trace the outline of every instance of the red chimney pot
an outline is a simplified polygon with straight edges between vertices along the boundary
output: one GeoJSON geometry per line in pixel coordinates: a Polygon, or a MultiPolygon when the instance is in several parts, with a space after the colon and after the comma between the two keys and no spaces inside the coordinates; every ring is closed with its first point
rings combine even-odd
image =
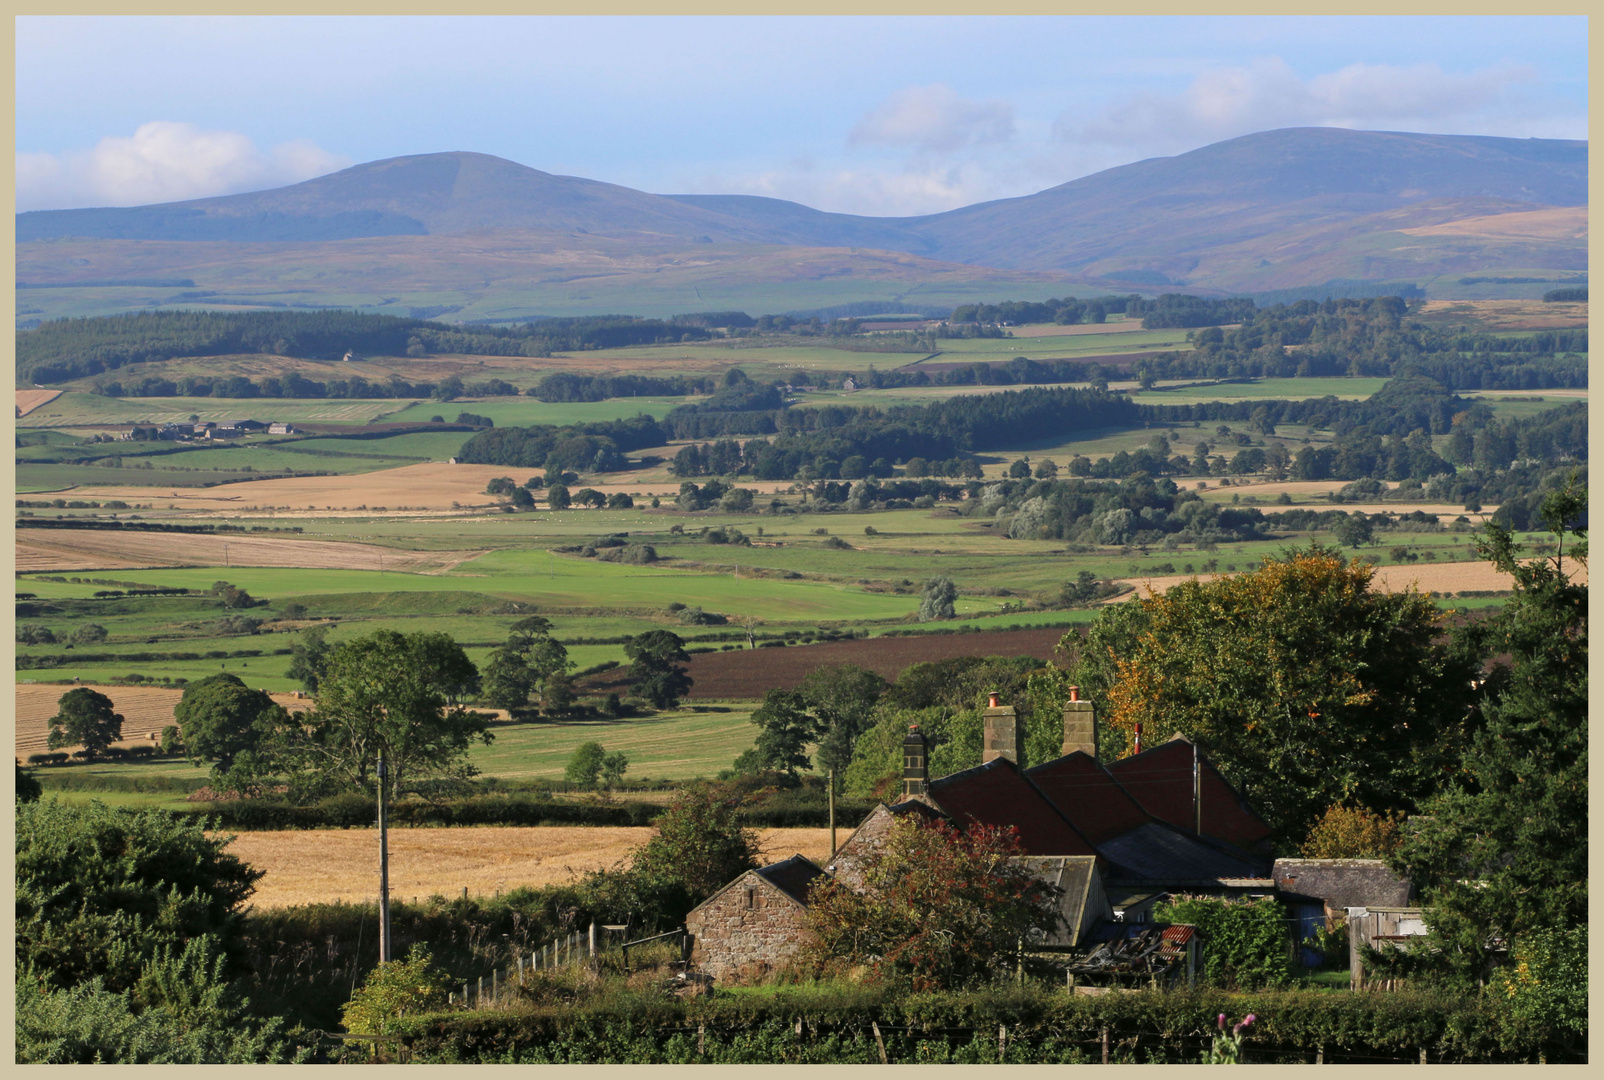
{"type": "Polygon", "coordinates": [[[1069,686],[1070,701],[1077,702],[1080,700],[1078,686],[1069,686]]]}
{"type": "Polygon", "coordinates": [[[997,692],[991,692],[989,695],[989,707],[995,708],[1000,706],[1000,694],[997,692]]]}

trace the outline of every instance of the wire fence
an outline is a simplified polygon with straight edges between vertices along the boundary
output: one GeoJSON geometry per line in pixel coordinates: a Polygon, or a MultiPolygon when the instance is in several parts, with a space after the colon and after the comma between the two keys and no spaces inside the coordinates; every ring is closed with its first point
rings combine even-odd
{"type": "Polygon", "coordinates": [[[491,1008],[504,1001],[504,995],[521,986],[527,976],[543,971],[551,971],[590,961],[608,952],[618,951],[626,966],[630,949],[649,944],[683,939],[684,927],[642,939],[613,944],[623,927],[592,923],[587,930],[578,930],[539,945],[528,952],[517,951],[510,962],[472,980],[463,982],[460,991],[451,992],[450,1003],[472,1009],[491,1008]]]}

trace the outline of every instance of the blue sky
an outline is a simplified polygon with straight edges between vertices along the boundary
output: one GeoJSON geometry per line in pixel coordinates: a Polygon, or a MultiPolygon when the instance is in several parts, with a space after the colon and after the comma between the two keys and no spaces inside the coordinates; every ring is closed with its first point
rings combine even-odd
{"type": "Polygon", "coordinates": [[[650,191],[772,195],[843,213],[914,214],[1037,191],[1113,165],[1184,151],[1251,131],[1309,125],[1527,137],[1587,137],[1587,22],[1582,18],[838,17],[800,18],[24,17],[17,19],[17,208],[139,204],[279,186],[364,161],[415,153],[474,149],[551,172],[584,176],[650,191]]]}

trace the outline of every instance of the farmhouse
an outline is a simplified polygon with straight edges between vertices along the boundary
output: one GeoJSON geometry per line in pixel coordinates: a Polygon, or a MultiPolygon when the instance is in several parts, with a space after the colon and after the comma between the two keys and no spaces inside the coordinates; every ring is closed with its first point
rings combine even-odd
{"type": "MultiPolygon", "coordinates": [[[[1098,760],[1096,708],[1073,693],[1065,708],[1063,755],[1030,769],[1022,768],[1024,731],[1015,709],[993,700],[984,715],[982,764],[932,781],[928,776],[928,742],[915,724],[903,742],[904,774],[902,800],[877,806],[836,851],[824,871],[854,888],[864,888],[867,861],[882,848],[894,823],[909,816],[946,820],[963,829],[976,824],[1017,829],[1025,863],[1058,889],[1062,927],[1042,948],[1071,949],[1089,940],[1098,925],[1116,921],[1147,922],[1153,905],[1177,892],[1240,896],[1273,895],[1277,888],[1262,848],[1271,830],[1194,745],[1178,735],[1160,746],[1105,765],[1098,760]]],[[[753,880],[796,862],[792,860],[739,877],[695,912],[696,962],[716,978],[745,978],[756,971],[757,956],[788,957],[800,950],[805,933],[806,894],[791,892],[772,915],[754,916],[750,898],[764,893],[753,880]]]]}
{"type": "Polygon", "coordinates": [[[799,853],[786,860],[742,874],[689,913],[685,924],[691,943],[690,961],[702,972],[727,983],[763,976],[797,955],[810,939],[805,920],[809,889],[823,871],[799,853]]]}
{"type": "Polygon", "coordinates": [[[269,424],[267,429],[270,434],[295,434],[295,429],[291,424],[283,422],[274,422],[269,424]]]}

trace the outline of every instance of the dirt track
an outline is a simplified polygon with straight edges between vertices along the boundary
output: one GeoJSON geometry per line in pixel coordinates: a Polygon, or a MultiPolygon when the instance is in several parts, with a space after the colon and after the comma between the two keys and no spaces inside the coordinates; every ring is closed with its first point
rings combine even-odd
{"type": "Polygon", "coordinates": [[[358,543],[251,536],[125,531],[20,529],[17,534],[16,570],[33,571],[192,565],[392,570],[405,573],[440,574],[485,553],[481,551],[412,551],[358,543]]]}

